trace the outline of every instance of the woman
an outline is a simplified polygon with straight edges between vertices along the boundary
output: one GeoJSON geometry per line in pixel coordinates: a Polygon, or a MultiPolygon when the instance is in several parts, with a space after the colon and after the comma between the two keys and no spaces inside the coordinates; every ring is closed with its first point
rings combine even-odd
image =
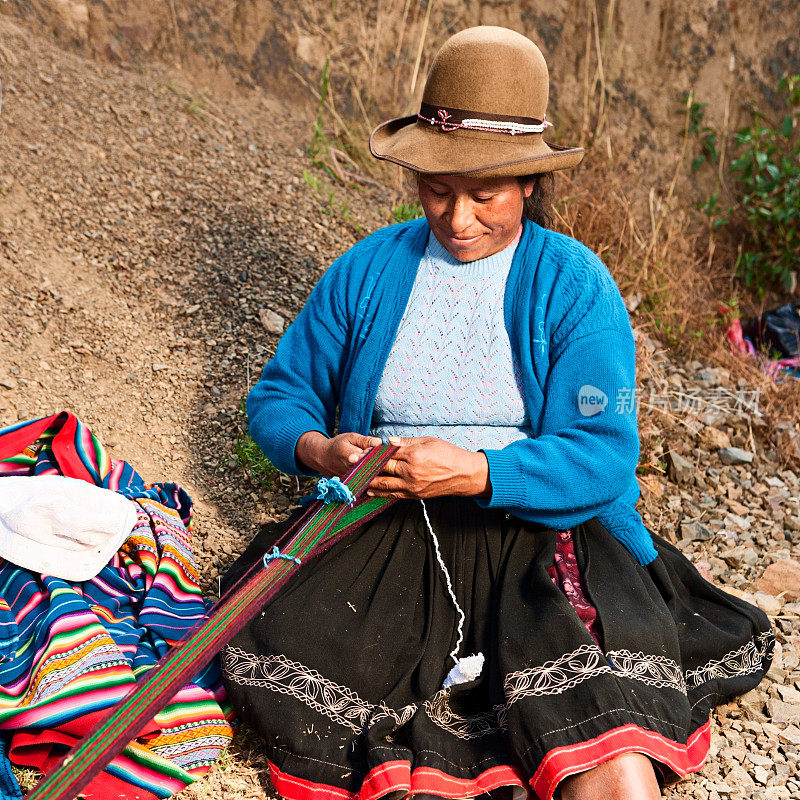
{"type": "MultiPolygon", "coordinates": [[[[299,572],[295,579],[227,649],[224,660],[230,692],[245,719],[265,736],[275,788],[287,798],[417,796],[474,797],[655,798],[660,785],[701,767],[709,749],[709,711],[714,704],[756,686],[770,664],[772,637],[764,614],[706,583],[676,549],[649,534],[634,507],[638,496],[634,345],[628,317],[613,279],[598,258],[574,240],[547,230],[542,185],[553,170],[575,166],[584,153],[543,142],[549,76],[540,51],[524,36],[502,28],[479,27],[456,34],[442,47],[431,68],[419,114],[384,123],[370,137],[372,154],[415,170],[425,219],[375,232],[346,253],[324,274],[247,399],[251,434],[278,467],[289,473],[342,475],[384,436],[401,446],[371,487],[373,494],[397,498],[393,505],[299,572]]],[[[262,531],[232,572],[230,581],[271,546],[286,524],[262,531]]]]}

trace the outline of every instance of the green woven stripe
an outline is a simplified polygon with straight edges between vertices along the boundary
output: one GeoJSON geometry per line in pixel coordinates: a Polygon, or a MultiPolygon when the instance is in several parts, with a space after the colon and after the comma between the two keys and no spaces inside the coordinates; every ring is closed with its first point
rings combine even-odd
{"type": "Polygon", "coordinates": [[[387,506],[394,502],[393,498],[383,497],[375,497],[362,500],[353,510],[353,513],[339,520],[334,527],[331,534],[336,535],[343,531],[360,524],[361,520],[379,510],[383,507],[387,506]]]}

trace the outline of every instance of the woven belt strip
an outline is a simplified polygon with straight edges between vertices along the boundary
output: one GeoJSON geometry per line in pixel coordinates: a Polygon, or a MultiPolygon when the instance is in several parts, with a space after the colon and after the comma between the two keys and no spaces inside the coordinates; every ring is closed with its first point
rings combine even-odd
{"type": "Polygon", "coordinates": [[[320,554],[393,502],[391,498],[366,498],[363,492],[398,448],[392,445],[381,445],[372,449],[343,481],[357,498],[352,507],[340,502],[325,504],[315,501],[281,540],[287,540],[282,552],[287,558],[274,559],[265,565],[259,560],[214,606],[204,622],[184,640],[172,647],[160,661],[110,712],[102,722],[69,752],[59,765],[41,779],[26,800],[71,800],[101,772],[192,677],[208,664],[224,645],[252,619],[299,567],[293,559],[308,560],[320,554]]]}

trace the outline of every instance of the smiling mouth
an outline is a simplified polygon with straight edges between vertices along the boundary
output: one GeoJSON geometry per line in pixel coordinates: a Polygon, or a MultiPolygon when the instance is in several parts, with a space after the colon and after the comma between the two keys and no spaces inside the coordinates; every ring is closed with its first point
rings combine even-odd
{"type": "Polygon", "coordinates": [[[471,237],[467,237],[449,236],[453,241],[465,243],[470,242],[476,240],[481,237],[481,233],[471,237]]]}

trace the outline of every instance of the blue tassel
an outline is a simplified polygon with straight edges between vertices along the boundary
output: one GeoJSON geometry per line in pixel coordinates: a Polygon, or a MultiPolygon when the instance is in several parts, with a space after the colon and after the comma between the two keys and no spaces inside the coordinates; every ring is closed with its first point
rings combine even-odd
{"type": "Polygon", "coordinates": [[[323,503],[328,504],[334,502],[342,502],[352,506],[356,499],[349,487],[342,483],[338,477],[335,476],[330,478],[322,477],[317,482],[314,492],[310,495],[301,499],[299,504],[306,506],[317,500],[321,500],[323,503]]]}
{"type": "Polygon", "coordinates": [[[298,565],[302,563],[300,559],[280,552],[276,544],[271,551],[264,554],[263,561],[264,566],[267,567],[273,560],[280,559],[291,561],[298,565]]]}
{"type": "Polygon", "coordinates": [[[338,502],[347,503],[350,507],[354,503],[356,498],[352,492],[337,476],[329,478],[321,477],[316,485],[317,498],[325,503],[338,502]]]}

